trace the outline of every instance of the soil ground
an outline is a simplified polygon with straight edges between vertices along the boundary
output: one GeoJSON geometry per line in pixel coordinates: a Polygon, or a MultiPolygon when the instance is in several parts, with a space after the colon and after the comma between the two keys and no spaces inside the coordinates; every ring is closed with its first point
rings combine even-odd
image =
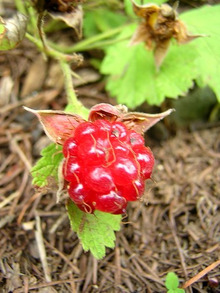
{"type": "MultiPolygon", "coordinates": [[[[117,233],[116,248],[112,250],[108,249],[106,257],[100,261],[95,260],[90,253],[84,253],[77,237],[71,230],[64,203],[56,204],[56,194],[48,190],[43,192],[35,191],[31,183],[30,169],[39,157],[41,149],[49,143],[36,118],[22,109],[23,105],[37,109],[64,109],[66,103],[62,75],[56,62],[49,59],[47,63],[27,40],[18,48],[9,52],[0,54],[0,211],[0,292],[116,292],[166,292],[164,283],[166,275],[170,270],[179,276],[181,286],[185,284],[186,292],[213,293],[220,293],[220,212],[220,124],[204,124],[202,129],[192,131],[177,129],[176,134],[163,141],[156,141],[149,137],[145,139],[151,147],[156,159],[156,163],[152,181],[147,182],[145,195],[141,201],[129,204],[127,212],[123,219],[121,231],[117,233]],[[192,285],[188,286],[186,282],[194,277],[192,285]],[[39,251],[39,247],[45,248],[46,255],[43,250],[39,251]],[[206,269],[203,275],[196,274],[206,269]]],[[[84,75],[85,84],[78,84],[77,93],[82,102],[88,107],[100,102],[116,103],[113,99],[109,98],[104,90],[104,84],[97,72],[86,65],[77,72],[84,75]]]]}

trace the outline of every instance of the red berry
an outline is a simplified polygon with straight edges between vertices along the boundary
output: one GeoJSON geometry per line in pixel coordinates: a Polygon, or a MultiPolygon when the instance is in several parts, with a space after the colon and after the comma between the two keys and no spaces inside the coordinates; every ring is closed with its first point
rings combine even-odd
{"type": "Polygon", "coordinates": [[[70,197],[77,206],[83,211],[88,213],[92,213],[93,212],[95,208],[93,204],[92,203],[93,200],[95,200],[94,196],[89,189],[85,187],[82,183],[78,183],[76,184],[72,183],[69,185],[68,192],[70,197]]]}
{"type": "Polygon", "coordinates": [[[99,130],[104,131],[110,132],[110,131],[112,127],[112,125],[109,121],[100,119],[98,121],[97,119],[94,123],[94,125],[95,125],[97,126],[99,130]]]}
{"type": "Polygon", "coordinates": [[[86,184],[90,189],[103,194],[109,193],[112,189],[113,190],[115,185],[114,184],[112,176],[110,170],[106,168],[99,166],[101,167],[95,167],[91,168],[85,172],[85,182],[86,184]]]}
{"type": "Polygon", "coordinates": [[[121,196],[122,196],[128,201],[135,201],[141,197],[143,195],[145,187],[144,180],[142,179],[137,179],[128,185],[124,185],[120,187],[120,192],[121,196]]]}
{"type": "Polygon", "coordinates": [[[124,208],[126,207],[126,203],[127,203],[126,199],[124,197],[120,196],[115,192],[113,191],[111,191],[107,194],[105,194],[98,197],[96,203],[95,208],[101,211],[111,213],[117,213],[120,209],[120,211],[124,208]]]}
{"type": "Polygon", "coordinates": [[[143,177],[145,180],[150,178],[154,164],[154,158],[153,154],[150,149],[150,148],[142,146],[136,146],[138,147],[134,147],[133,149],[136,154],[137,161],[139,162],[141,169],[141,173],[143,176],[143,177]]]}
{"type": "Polygon", "coordinates": [[[117,185],[121,185],[128,184],[133,181],[137,179],[138,175],[138,166],[134,159],[130,157],[118,157],[115,162],[110,167],[113,175],[114,181],[116,184],[117,185]]]}
{"type": "Polygon", "coordinates": [[[80,170],[81,168],[78,162],[75,157],[70,157],[64,161],[63,168],[63,173],[64,179],[70,182],[78,182],[79,180],[80,170]]]}
{"type": "Polygon", "coordinates": [[[112,143],[112,147],[114,151],[116,157],[125,157],[129,156],[130,152],[130,149],[124,144],[120,143],[117,141],[113,141],[112,143]]]}
{"type": "Polygon", "coordinates": [[[118,140],[123,141],[128,141],[129,137],[128,139],[128,130],[124,124],[120,122],[115,122],[112,126],[111,133],[111,137],[117,138],[118,140]]]}
{"type": "Polygon", "coordinates": [[[93,141],[92,143],[87,141],[84,141],[84,142],[80,144],[78,151],[78,158],[85,161],[86,159],[87,164],[91,164],[89,163],[95,164],[93,163],[99,164],[103,164],[101,163],[105,161],[105,154],[106,156],[104,149],[100,147],[93,141]]]}
{"type": "Polygon", "coordinates": [[[64,157],[75,156],[77,153],[77,144],[74,138],[72,137],[70,137],[70,138],[66,140],[63,146],[63,151],[64,157]]]}
{"type": "Polygon", "coordinates": [[[128,130],[126,126],[120,122],[111,122],[100,119],[92,123],[88,122],[81,123],[75,130],[72,136],[64,143],[63,150],[64,157],[63,172],[63,176],[67,183],[69,196],[83,212],[91,213],[95,210],[116,214],[125,213],[127,202],[139,199],[144,194],[144,180],[150,177],[154,163],[154,158],[150,149],[144,146],[144,138],[133,130],[128,130]]]}
{"type": "Polygon", "coordinates": [[[136,132],[132,130],[131,130],[129,134],[129,137],[130,143],[132,146],[132,147],[136,146],[140,145],[138,146],[143,146],[144,144],[144,140],[143,136],[142,136],[136,132]]]}
{"type": "Polygon", "coordinates": [[[95,132],[96,134],[97,128],[94,123],[89,122],[85,122],[81,124],[75,129],[74,136],[74,137],[77,142],[81,142],[89,137],[90,140],[91,138],[91,137],[95,132]]]}

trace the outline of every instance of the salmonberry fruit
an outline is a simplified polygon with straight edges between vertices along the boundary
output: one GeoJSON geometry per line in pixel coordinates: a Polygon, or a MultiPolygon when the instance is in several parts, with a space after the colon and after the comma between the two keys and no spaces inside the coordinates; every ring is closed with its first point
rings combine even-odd
{"type": "Polygon", "coordinates": [[[95,210],[116,214],[124,213],[128,202],[137,200],[144,194],[144,183],[146,179],[150,178],[154,164],[154,158],[150,149],[144,146],[144,140],[142,136],[134,131],[128,129],[122,122],[112,122],[100,119],[93,122],[83,122],[76,128],[71,137],[66,140],[63,146],[64,161],[63,166],[63,174],[64,178],[67,182],[69,196],[80,209],[85,212],[91,213],[95,210]]]}

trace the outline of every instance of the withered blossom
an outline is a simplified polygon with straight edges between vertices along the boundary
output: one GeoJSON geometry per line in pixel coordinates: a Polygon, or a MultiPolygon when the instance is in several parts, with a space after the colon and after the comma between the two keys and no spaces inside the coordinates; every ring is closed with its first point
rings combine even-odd
{"type": "Polygon", "coordinates": [[[137,44],[141,42],[145,42],[147,48],[154,51],[154,55],[156,67],[159,69],[168,51],[171,40],[173,37],[177,42],[179,44],[185,44],[200,36],[201,35],[191,35],[189,34],[185,25],[178,17],[177,9],[177,5],[171,6],[167,4],[163,4],[159,6],[155,4],[151,4],[139,5],[132,1],[135,14],[143,19],[131,40],[131,45],[137,44]]]}

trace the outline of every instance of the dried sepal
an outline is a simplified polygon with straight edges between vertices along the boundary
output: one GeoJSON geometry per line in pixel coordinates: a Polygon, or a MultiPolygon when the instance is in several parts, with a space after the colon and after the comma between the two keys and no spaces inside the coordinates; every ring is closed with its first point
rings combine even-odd
{"type": "Polygon", "coordinates": [[[145,18],[148,16],[146,15],[152,15],[158,13],[160,9],[160,7],[156,4],[148,3],[150,4],[139,5],[134,1],[132,0],[133,11],[134,11],[136,15],[140,17],[145,18]]]}
{"type": "Polygon", "coordinates": [[[119,121],[124,123],[127,127],[129,129],[135,130],[137,132],[142,135],[151,127],[174,111],[174,109],[170,109],[164,112],[156,114],[150,114],[138,112],[128,112],[128,110],[126,106],[122,105],[113,106],[109,104],[101,103],[102,104],[98,104],[91,108],[89,116],[89,121],[94,121],[98,119],[103,119],[108,120],[112,122],[115,121],[119,121]]]}
{"type": "Polygon", "coordinates": [[[155,64],[158,70],[161,65],[168,51],[171,39],[175,38],[178,44],[184,44],[189,42],[196,38],[200,37],[202,35],[191,35],[189,34],[185,25],[182,21],[178,19],[177,4],[172,7],[167,4],[163,4],[159,6],[155,4],[151,4],[139,5],[132,1],[133,5],[133,9],[137,16],[141,17],[143,20],[137,29],[132,38],[130,44],[133,45],[143,42],[145,43],[147,48],[154,51],[155,64]]]}
{"type": "MultiPolygon", "coordinates": [[[[125,124],[129,130],[133,130],[142,135],[150,128],[154,125],[159,121],[169,115],[175,109],[170,109],[164,112],[156,114],[151,114],[136,112],[128,112],[127,106],[121,105],[113,106],[109,104],[104,103],[100,103],[92,107],[90,111],[88,121],[94,122],[99,119],[109,120],[110,122],[119,121],[125,124]]],[[[66,140],[73,134],[76,127],[81,123],[86,122],[83,118],[76,114],[68,113],[61,111],[43,110],[39,111],[24,107],[28,111],[36,115],[41,123],[46,134],[51,140],[57,144],[63,145],[66,140]]]]}
{"type": "Polygon", "coordinates": [[[129,129],[131,129],[142,135],[150,128],[158,122],[163,119],[167,116],[171,114],[174,110],[175,109],[170,109],[166,111],[161,113],[155,114],[151,114],[136,112],[129,112],[123,115],[122,116],[119,120],[120,121],[124,123],[127,127],[129,129]]]}
{"type": "Polygon", "coordinates": [[[121,115],[121,111],[115,106],[105,103],[101,103],[92,107],[90,111],[89,117],[89,121],[93,121],[92,122],[98,119],[103,119],[111,121],[114,121],[118,119],[121,115]]]}
{"type": "Polygon", "coordinates": [[[71,135],[77,126],[81,123],[85,121],[83,118],[76,114],[68,113],[61,111],[43,110],[39,111],[24,107],[25,109],[26,110],[36,115],[41,123],[46,134],[49,138],[50,139],[57,144],[58,144],[62,145],[71,135]]]}

